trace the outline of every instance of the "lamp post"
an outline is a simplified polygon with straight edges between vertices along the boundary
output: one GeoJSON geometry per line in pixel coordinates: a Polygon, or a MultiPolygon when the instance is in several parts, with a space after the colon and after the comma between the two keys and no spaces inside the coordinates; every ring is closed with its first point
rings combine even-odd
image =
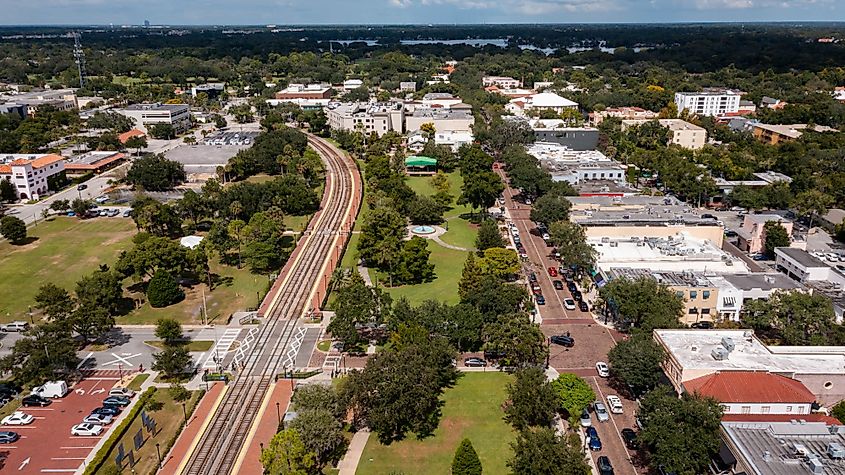
{"type": "Polygon", "coordinates": [[[184,402],[182,402],[181,405],[183,410],[183,414],[186,427],[188,424],[186,409],[186,406],[184,402]]]}
{"type": "Polygon", "coordinates": [[[162,459],[160,451],[160,444],[158,443],[155,444],[156,448],[159,462],[159,468],[161,468],[162,464],[162,459]]]}
{"type": "Polygon", "coordinates": [[[280,404],[279,402],[276,402],[278,424],[281,425],[280,404]]]}

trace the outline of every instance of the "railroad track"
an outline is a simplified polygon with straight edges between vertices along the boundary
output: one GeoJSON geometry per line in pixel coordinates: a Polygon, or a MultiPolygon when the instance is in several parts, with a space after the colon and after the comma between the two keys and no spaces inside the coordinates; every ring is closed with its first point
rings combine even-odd
{"type": "Polygon", "coordinates": [[[326,166],[326,185],[321,209],[311,221],[283,273],[266,298],[265,322],[261,328],[237,378],[233,381],[182,472],[187,475],[230,474],[267,392],[282,368],[282,362],[286,357],[285,351],[298,327],[297,323],[319,296],[318,289],[322,279],[333,271],[329,267],[333,250],[345,244],[361,198],[361,189],[356,180],[357,168],[354,163],[323,140],[309,134],[308,142],[320,155],[326,166]]]}

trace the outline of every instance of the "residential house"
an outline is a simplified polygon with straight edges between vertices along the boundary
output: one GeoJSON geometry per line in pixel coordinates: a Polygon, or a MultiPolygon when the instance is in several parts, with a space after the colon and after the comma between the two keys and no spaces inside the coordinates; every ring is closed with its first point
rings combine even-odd
{"type": "Polygon", "coordinates": [[[544,92],[521,98],[512,99],[505,107],[507,111],[515,115],[523,115],[535,113],[542,111],[550,111],[560,113],[567,109],[578,110],[578,104],[555,93],[551,92],[544,92]]]}

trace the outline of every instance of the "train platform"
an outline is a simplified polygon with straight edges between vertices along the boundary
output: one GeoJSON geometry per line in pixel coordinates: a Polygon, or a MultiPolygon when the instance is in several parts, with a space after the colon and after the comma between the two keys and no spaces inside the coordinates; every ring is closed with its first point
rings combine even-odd
{"type": "Polygon", "coordinates": [[[251,429],[244,448],[239,455],[232,473],[236,475],[251,475],[263,473],[263,469],[260,459],[262,446],[268,444],[272,438],[276,434],[288,408],[295,385],[295,380],[289,379],[281,379],[271,387],[256,417],[256,422],[251,429]]]}
{"type": "Polygon", "coordinates": [[[174,475],[180,472],[198,442],[204,428],[210,421],[217,406],[222,399],[226,386],[223,382],[215,382],[199,403],[189,420],[187,425],[180,434],[173,447],[163,460],[162,467],[159,471],[158,475],[174,475]]]}

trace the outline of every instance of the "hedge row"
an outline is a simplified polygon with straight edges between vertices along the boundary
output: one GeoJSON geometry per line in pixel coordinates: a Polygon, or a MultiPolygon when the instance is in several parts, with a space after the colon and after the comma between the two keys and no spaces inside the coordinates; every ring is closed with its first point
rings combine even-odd
{"type": "Polygon", "coordinates": [[[136,403],[132,408],[129,413],[115,429],[84,471],[84,475],[89,475],[93,474],[107,462],[107,457],[112,450],[118,443],[145,406],[147,401],[153,397],[156,391],[156,387],[150,387],[141,395],[136,403]]]}

